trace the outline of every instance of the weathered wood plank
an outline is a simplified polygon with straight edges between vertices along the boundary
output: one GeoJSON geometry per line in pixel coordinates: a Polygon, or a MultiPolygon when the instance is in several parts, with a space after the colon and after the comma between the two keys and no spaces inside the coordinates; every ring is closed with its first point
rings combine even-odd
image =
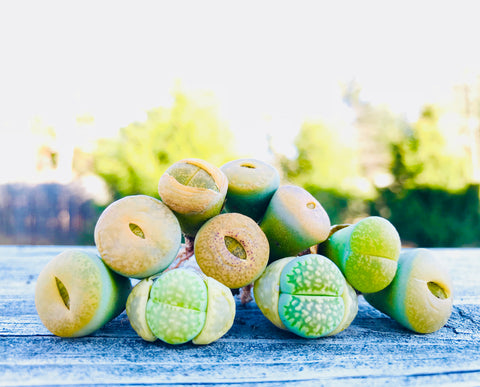
{"type": "Polygon", "coordinates": [[[480,272],[480,249],[438,249],[436,253],[449,269],[453,278],[455,293],[455,303],[452,315],[446,326],[437,332],[427,335],[413,334],[370,306],[360,297],[359,312],[349,329],[335,336],[314,340],[307,340],[276,328],[264,317],[254,303],[242,305],[237,301],[237,312],[233,328],[222,338],[209,346],[196,346],[192,344],[173,346],[160,342],[148,343],[139,338],[132,329],[125,312],[91,336],[77,339],[65,339],[53,336],[42,325],[36,313],[34,302],[34,290],[36,278],[47,261],[66,248],[61,246],[31,247],[0,247],[0,385],[42,385],[95,384],[101,385],[150,384],[188,385],[193,384],[235,385],[260,383],[264,385],[292,384],[299,385],[370,385],[457,384],[480,385],[480,296],[478,276],[480,272]]]}

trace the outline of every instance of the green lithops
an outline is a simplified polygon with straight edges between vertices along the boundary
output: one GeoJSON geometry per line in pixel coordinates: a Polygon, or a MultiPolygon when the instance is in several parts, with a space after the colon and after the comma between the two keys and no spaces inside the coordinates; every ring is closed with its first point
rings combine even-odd
{"type": "Polygon", "coordinates": [[[226,174],[228,181],[228,190],[225,205],[226,212],[235,212],[243,214],[250,217],[258,222],[262,218],[273,195],[278,188],[280,180],[278,172],[274,167],[260,160],[249,158],[244,158],[231,161],[225,164],[220,169],[226,174]]]}
{"type": "Polygon", "coordinates": [[[247,216],[237,213],[225,213],[217,216],[206,222],[198,232],[194,244],[194,250],[196,261],[203,272],[230,288],[240,288],[254,282],[263,272],[268,262],[269,254],[269,246],[267,238],[256,222],[247,216]]]}
{"type": "Polygon", "coordinates": [[[401,253],[398,262],[398,268],[392,283],[379,292],[364,295],[366,301],[376,308],[388,315],[405,327],[419,333],[429,333],[437,331],[446,324],[452,312],[453,292],[451,280],[446,270],[429,249],[411,249],[401,253]]]}
{"type": "Polygon", "coordinates": [[[159,195],[161,199],[175,214],[185,235],[194,237],[198,230],[203,224],[207,220],[220,213],[223,207],[228,188],[228,181],[224,173],[218,168],[203,160],[191,158],[179,161],[170,166],[160,178],[158,186],[159,195]]]}
{"type": "Polygon", "coordinates": [[[401,241],[398,233],[394,226],[387,220],[381,217],[372,216],[363,219],[355,224],[342,227],[336,227],[329,238],[319,246],[318,252],[328,257],[339,267],[347,280],[357,291],[367,293],[376,292],[383,289],[392,281],[397,269],[397,263],[401,248],[401,241]]]}
{"type": "Polygon", "coordinates": [[[107,267],[97,254],[79,249],[69,249],[54,257],[42,270],[37,280],[35,290],[35,303],[38,314],[42,322],[49,331],[58,336],[65,337],[80,337],[89,335],[103,326],[122,312],[131,289],[131,284],[129,279],[119,275],[107,267]]]}
{"type": "Polygon", "coordinates": [[[155,278],[148,278],[141,281],[134,287],[127,301],[126,311],[133,329],[145,340],[154,341],[158,338],[169,344],[181,344],[191,341],[196,344],[209,344],[224,335],[232,326],[235,313],[235,302],[229,289],[217,281],[192,270],[184,269],[174,269],[166,272],[155,278]]]}
{"type": "Polygon", "coordinates": [[[335,264],[325,257],[317,254],[310,254],[302,256],[282,258],[270,264],[262,275],[254,284],[254,296],[257,304],[264,315],[279,328],[286,329],[302,337],[309,338],[316,338],[339,333],[350,325],[358,312],[358,301],[354,290],[347,282],[335,264]]]}
{"type": "Polygon", "coordinates": [[[282,258],[296,255],[312,246],[322,242],[327,239],[330,231],[330,220],[328,215],[320,203],[307,191],[301,187],[290,185],[285,185],[278,188],[272,198],[268,206],[260,225],[268,239],[270,247],[270,261],[282,258]]]}

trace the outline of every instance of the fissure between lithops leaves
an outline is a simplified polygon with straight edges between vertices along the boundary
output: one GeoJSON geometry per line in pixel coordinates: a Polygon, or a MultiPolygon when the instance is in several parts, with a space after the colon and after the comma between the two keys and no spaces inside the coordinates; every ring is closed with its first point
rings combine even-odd
{"type": "Polygon", "coordinates": [[[241,259],[245,260],[247,257],[245,250],[240,242],[233,238],[228,236],[224,237],[226,247],[230,253],[231,253],[238,258],[241,259]]]}
{"type": "Polygon", "coordinates": [[[129,223],[129,227],[133,234],[134,234],[139,237],[143,239],[145,239],[145,236],[143,230],[137,225],[133,223],[129,223]]]}
{"type": "Polygon", "coordinates": [[[438,284],[434,282],[431,281],[427,283],[427,285],[431,293],[436,297],[440,299],[446,299],[449,297],[448,293],[443,287],[438,284]]]}
{"type": "Polygon", "coordinates": [[[63,302],[67,308],[68,309],[70,309],[70,300],[68,292],[65,286],[62,282],[61,280],[56,277],[55,276],[56,285],[63,302]]]}
{"type": "Polygon", "coordinates": [[[252,169],[255,169],[256,167],[252,164],[248,163],[244,163],[239,166],[241,167],[248,168],[252,169]]]}

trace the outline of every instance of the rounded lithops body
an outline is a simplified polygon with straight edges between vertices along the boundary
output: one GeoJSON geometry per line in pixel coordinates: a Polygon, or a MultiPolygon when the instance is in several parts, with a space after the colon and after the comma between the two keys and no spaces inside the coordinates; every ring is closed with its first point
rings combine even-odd
{"type": "Polygon", "coordinates": [[[233,160],[225,164],[220,168],[225,174],[228,180],[228,190],[226,198],[225,207],[226,211],[240,213],[250,217],[256,221],[260,221],[264,214],[272,196],[278,188],[280,180],[278,172],[274,167],[260,160],[250,158],[233,160]]]}
{"type": "Polygon", "coordinates": [[[358,291],[367,293],[376,292],[386,287],[392,280],[397,269],[397,263],[401,248],[401,241],[398,233],[394,226],[387,220],[380,217],[372,216],[363,219],[355,224],[338,227],[324,243],[319,246],[319,252],[331,259],[341,270],[349,283],[358,291]]]}
{"type": "Polygon", "coordinates": [[[156,278],[147,278],[139,282],[133,289],[127,301],[126,311],[132,327],[140,337],[147,341],[154,341],[158,338],[169,344],[181,344],[191,341],[195,344],[208,344],[222,337],[232,327],[235,314],[235,303],[231,290],[214,279],[188,269],[176,269],[165,272],[156,278]]]}
{"type": "Polygon", "coordinates": [[[277,327],[288,330],[300,336],[307,338],[316,338],[336,334],[347,328],[356,316],[358,309],[358,301],[356,293],[347,282],[338,268],[326,257],[316,254],[309,254],[303,256],[282,258],[270,264],[259,279],[254,284],[254,296],[257,304],[264,315],[277,327]]]}
{"type": "Polygon", "coordinates": [[[429,333],[437,331],[446,324],[452,312],[453,300],[453,292],[451,280],[446,270],[429,249],[413,249],[401,253],[398,262],[398,269],[392,282],[384,289],[376,293],[364,294],[366,301],[379,310],[388,315],[405,327],[418,333],[429,333]]]}
{"type": "Polygon", "coordinates": [[[145,278],[160,272],[170,265],[175,258],[181,246],[181,231],[179,223],[172,211],[159,200],[145,195],[133,195],[118,200],[109,205],[101,214],[96,224],[94,232],[95,244],[104,262],[114,271],[127,277],[136,278],[145,278]]]}
{"type": "Polygon", "coordinates": [[[161,199],[175,214],[180,223],[183,233],[191,237],[195,236],[199,228],[210,218],[220,213],[223,207],[228,187],[228,181],[224,173],[218,168],[203,160],[191,158],[182,160],[175,163],[169,167],[159,180],[158,191],[161,199]]]}
{"type": "Polygon", "coordinates": [[[131,284],[129,279],[119,275],[110,270],[96,254],[80,250],[73,249],[65,251],[52,259],[43,269],[38,277],[35,289],[35,303],[38,315],[46,328],[55,335],[63,337],[79,337],[89,335],[117,316],[124,310],[127,298],[131,289],[131,284]]]}
{"type": "Polygon", "coordinates": [[[267,238],[256,222],[244,215],[237,213],[225,213],[214,217],[204,224],[197,234],[194,244],[194,251],[196,260],[203,273],[217,280],[230,288],[240,288],[253,282],[260,276],[268,263],[269,251],[269,246],[267,238]]]}
{"type": "Polygon", "coordinates": [[[307,191],[301,187],[290,185],[285,185],[278,188],[272,198],[268,206],[260,225],[268,239],[270,247],[270,261],[290,256],[294,256],[314,245],[322,242],[328,237],[330,229],[330,220],[327,213],[319,202],[307,191]]]}

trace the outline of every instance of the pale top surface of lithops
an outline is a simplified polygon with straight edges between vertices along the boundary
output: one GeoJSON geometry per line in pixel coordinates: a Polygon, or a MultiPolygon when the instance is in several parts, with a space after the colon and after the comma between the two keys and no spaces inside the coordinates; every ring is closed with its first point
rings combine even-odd
{"type": "Polygon", "coordinates": [[[349,326],[356,315],[358,307],[355,291],[348,285],[340,271],[334,263],[325,257],[317,254],[309,254],[298,257],[290,257],[277,260],[269,265],[262,276],[255,282],[254,289],[255,300],[264,315],[273,323],[280,328],[287,329],[300,336],[308,338],[315,338],[337,333],[349,326]]]}
{"type": "Polygon", "coordinates": [[[94,234],[96,247],[105,263],[115,271],[125,276],[133,278],[144,278],[155,274],[168,267],[175,258],[180,248],[181,242],[181,231],[179,223],[172,211],[159,200],[145,195],[135,195],[122,198],[112,203],[103,211],[96,224],[94,234]]]}
{"type": "Polygon", "coordinates": [[[197,234],[194,244],[195,257],[199,266],[206,275],[214,278],[230,288],[240,288],[256,280],[261,274],[267,265],[269,253],[269,246],[267,238],[256,222],[244,215],[236,213],[219,214],[205,223],[197,234]]]}
{"type": "Polygon", "coordinates": [[[221,206],[228,190],[228,181],[225,175],[220,169],[205,161],[200,159],[191,158],[178,161],[168,168],[159,180],[158,189],[160,197],[171,209],[180,214],[195,214],[202,213],[208,210],[212,205],[217,205],[219,201],[221,206]]]}
{"type": "Polygon", "coordinates": [[[177,269],[166,272],[157,278],[153,284],[150,291],[150,296],[146,308],[146,318],[148,326],[154,335],[163,341],[170,344],[180,344],[188,342],[197,336],[201,331],[205,325],[207,305],[208,304],[207,287],[202,277],[192,271],[185,269],[177,269]]]}
{"type": "Polygon", "coordinates": [[[216,280],[210,277],[206,277],[206,282],[208,294],[207,306],[205,324],[201,331],[192,341],[194,344],[203,345],[209,344],[217,340],[229,331],[233,324],[236,311],[235,301],[232,293],[230,289],[216,280]]]}
{"type": "Polygon", "coordinates": [[[270,165],[260,160],[245,158],[231,161],[223,165],[220,169],[224,172],[228,179],[229,187],[229,191],[236,194],[249,194],[262,192],[266,190],[270,191],[278,188],[279,180],[279,175],[277,170],[270,165]]]}
{"type": "Polygon", "coordinates": [[[397,269],[397,262],[401,247],[401,241],[398,233],[394,226],[387,220],[380,217],[373,216],[365,218],[353,225],[342,227],[332,234],[327,242],[327,256],[337,264],[353,287],[361,292],[369,293],[378,291],[386,287],[392,280],[397,269]]]}
{"type": "Polygon", "coordinates": [[[328,215],[320,203],[307,191],[301,187],[290,185],[285,185],[279,187],[274,194],[267,208],[265,215],[260,224],[270,242],[271,254],[271,260],[298,254],[303,250],[313,245],[324,241],[328,237],[331,225],[328,215]]]}
{"type": "Polygon", "coordinates": [[[35,291],[35,303],[38,314],[45,327],[57,336],[68,337],[78,337],[88,335],[101,327],[123,310],[128,293],[131,287],[130,282],[127,278],[121,277],[110,271],[96,254],[84,251],[71,249],[64,252],[55,257],[44,267],[37,280],[35,291]]]}

